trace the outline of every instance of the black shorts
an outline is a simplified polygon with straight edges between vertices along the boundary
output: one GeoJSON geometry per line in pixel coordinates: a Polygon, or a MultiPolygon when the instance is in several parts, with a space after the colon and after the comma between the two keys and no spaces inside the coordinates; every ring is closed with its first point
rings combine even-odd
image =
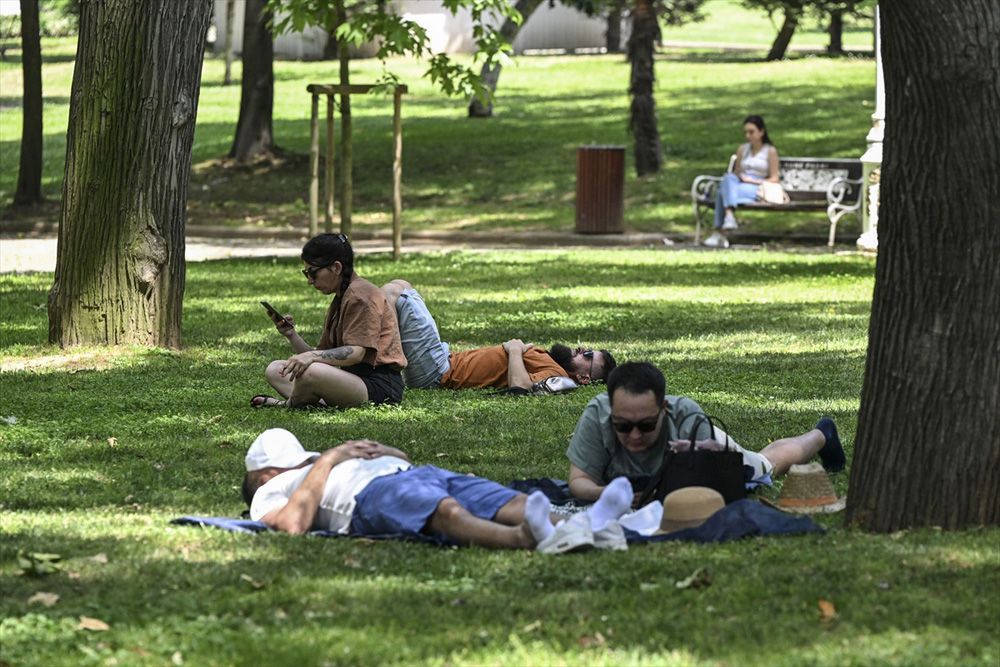
{"type": "Polygon", "coordinates": [[[342,367],[343,370],[353,374],[360,378],[366,386],[369,401],[376,406],[384,403],[397,404],[401,402],[404,388],[404,383],[400,371],[387,366],[373,366],[365,363],[361,363],[350,366],[342,367]]]}

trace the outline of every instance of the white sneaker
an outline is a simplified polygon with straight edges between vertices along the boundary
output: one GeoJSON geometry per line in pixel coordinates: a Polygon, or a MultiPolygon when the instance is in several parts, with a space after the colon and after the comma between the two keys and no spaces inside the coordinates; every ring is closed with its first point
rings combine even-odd
{"type": "Polygon", "coordinates": [[[595,546],[594,535],[590,525],[590,518],[585,513],[581,512],[555,526],[554,532],[547,538],[538,543],[536,550],[544,554],[558,554],[591,548],[595,546]]]}
{"type": "Polygon", "coordinates": [[[734,230],[738,229],[739,225],[733,213],[727,212],[725,215],[723,223],[721,229],[725,231],[734,230]]]}
{"type": "Polygon", "coordinates": [[[621,551],[627,550],[628,546],[623,527],[616,521],[609,521],[603,528],[593,533],[595,548],[599,549],[621,551]]]}
{"type": "Polygon", "coordinates": [[[716,248],[729,248],[729,242],[727,238],[719,232],[717,231],[701,243],[705,246],[716,248]]]}

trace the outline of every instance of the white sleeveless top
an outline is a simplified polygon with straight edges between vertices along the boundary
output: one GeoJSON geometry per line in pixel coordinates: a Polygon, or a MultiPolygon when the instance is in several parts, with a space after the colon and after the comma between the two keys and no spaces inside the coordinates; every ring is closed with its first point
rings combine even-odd
{"type": "Polygon", "coordinates": [[[742,145],[742,159],[740,162],[741,173],[756,179],[765,180],[769,174],[769,161],[770,151],[774,148],[769,144],[764,144],[757,154],[751,154],[751,148],[749,142],[742,145]]]}

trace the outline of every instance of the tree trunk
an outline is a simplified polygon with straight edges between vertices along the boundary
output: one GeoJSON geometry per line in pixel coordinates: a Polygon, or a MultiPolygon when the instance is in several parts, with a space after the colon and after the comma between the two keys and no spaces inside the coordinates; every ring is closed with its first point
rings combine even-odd
{"type": "Polygon", "coordinates": [[[273,41],[269,26],[270,15],[266,8],[266,0],[246,0],[242,55],[243,69],[242,73],[240,111],[233,144],[228,156],[243,164],[262,156],[269,156],[274,148],[272,119],[274,82],[273,69],[273,41]]]}
{"type": "Polygon", "coordinates": [[[655,80],[654,59],[656,42],[661,37],[656,13],[651,0],[637,0],[632,16],[632,33],[628,41],[628,58],[631,64],[631,75],[629,92],[632,98],[631,107],[630,128],[635,141],[635,156],[637,175],[642,176],[657,172],[662,164],[662,151],[657,123],[653,91],[655,80]]]}
{"type": "Polygon", "coordinates": [[[828,29],[829,39],[827,50],[828,55],[844,55],[842,38],[843,32],[843,12],[839,11],[834,11],[830,13],[830,21],[828,29]]]}
{"type": "Polygon", "coordinates": [[[906,4],[884,3],[880,6],[886,94],[885,160],[882,167],[879,245],[868,352],[848,498],[848,521],[870,530],[884,532],[919,526],[940,526],[948,529],[1000,523],[1000,267],[1000,199],[1000,76],[997,71],[1000,6],[993,0],[914,0],[906,4]]]}
{"type": "MultiPolygon", "coordinates": [[[[491,67],[484,63],[480,75],[484,84],[489,89],[489,97],[485,102],[476,97],[471,98],[468,107],[468,117],[491,117],[493,112],[493,95],[496,90],[501,70],[501,66],[497,62],[491,67]]],[[[518,0],[514,7],[522,16],[521,25],[507,19],[501,27],[500,34],[506,41],[512,44],[520,29],[527,21],[543,0],[518,0]]]]}
{"type": "Polygon", "coordinates": [[[621,46],[621,24],[625,2],[625,0],[613,0],[608,12],[605,35],[606,41],[606,49],[608,53],[619,53],[622,51],[621,46]]]}
{"type": "Polygon", "coordinates": [[[231,73],[233,58],[233,43],[235,12],[235,0],[226,0],[226,21],[224,45],[225,53],[225,66],[223,82],[224,87],[232,84],[232,77],[231,73]]]}
{"type": "Polygon", "coordinates": [[[41,184],[43,153],[43,105],[39,24],[39,0],[20,0],[21,16],[23,91],[22,126],[18,179],[13,203],[18,206],[35,204],[43,200],[41,184]]]}
{"type": "MultiPolygon", "coordinates": [[[[341,198],[341,218],[340,232],[350,237],[352,229],[353,167],[352,117],[350,95],[346,93],[340,96],[341,128],[341,165],[340,172],[342,181],[341,198]]],[[[350,84],[350,66],[349,46],[346,41],[342,41],[338,46],[340,84],[345,86],[350,84]]],[[[337,5],[338,25],[347,21],[343,0],[338,0],[337,5]]]]}
{"type": "Polygon", "coordinates": [[[784,58],[788,47],[796,29],[801,15],[801,10],[788,7],[784,8],[784,20],[781,28],[778,33],[766,58],[769,61],[780,60],[784,58]]]}
{"type": "Polygon", "coordinates": [[[107,0],[82,3],[67,138],[67,152],[54,284],[49,294],[49,339],[63,346],[132,344],[180,347],[181,317],[185,277],[184,248],[185,209],[205,39],[211,13],[211,0],[107,0]]]}

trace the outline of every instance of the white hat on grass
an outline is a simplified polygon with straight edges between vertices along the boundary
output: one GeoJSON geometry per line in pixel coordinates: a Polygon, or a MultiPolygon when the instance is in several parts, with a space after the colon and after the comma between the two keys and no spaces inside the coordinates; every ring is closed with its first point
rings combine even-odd
{"type": "Polygon", "coordinates": [[[313,460],[319,456],[318,452],[306,451],[294,434],[284,429],[274,428],[265,431],[258,436],[248,449],[245,459],[246,471],[254,471],[269,467],[294,468],[307,461],[313,460]]]}

